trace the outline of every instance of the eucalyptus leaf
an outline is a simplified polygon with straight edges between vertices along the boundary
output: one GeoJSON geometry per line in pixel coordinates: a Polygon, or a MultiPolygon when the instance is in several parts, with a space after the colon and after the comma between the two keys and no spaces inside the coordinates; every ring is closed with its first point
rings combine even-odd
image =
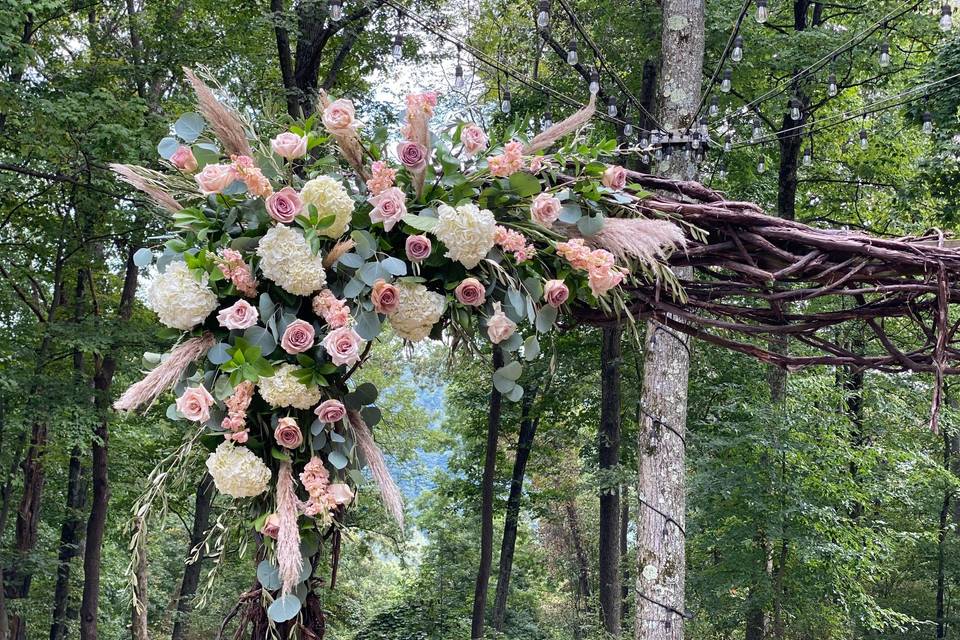
{"type": "Polygon", "coordinates": [[[355,277],[354,277],[345,284],[343,291],[343,296],[350,299],[358,297],[363,290],[365,286],[363,281],[355,277]]]}
{"type": "Polygon", "coordinates": [[[538,332],[543,333],[548,332],[552,327],[557,317],[557,309],[548,305],[543,305],[537,313],[535,325],[538,332]]]}
{"type": "Polygon", "coordinates": [[[536,335],[531,335],[525,340],[523,345],[524,351],[524,359],[528,361],[532,361],[538,357],[541,351],[539,341],[536,335]]]}
{"type": "Polygon", "coordinates": [[[164,159],[169,160],[179,147],[180,145],[179,141],[175,138],[168,136],[161,139],[157,146],[158,154],[164,159]]]}
{"type": "Polygon", "coordinates": [[[221,342],[214,345],[207,353],[207,358],[212,364],[219,365],[227,363],[231,360],[231,355],[226,351],[232,347],[227,343],[221,342]]]}
{"type": "Polygon", "coordinates": [[[497,390],[504,394],[511,392],[516,385],[515,381],[509,379],[497,373],[494,373],[493,380],[494,385],[497,390]]]}
{"type": "Polygon", "coordinates": [[[522,398],[524,391],[523,387],[519,385],[515,385],[511,390],[505,393],[507,399],[512,402],[517,402],[522,398]]]}
{"type": "Polygon", "coordinates": [[[425,215],[419,215],[409,214],[404,214],[402,218],[405,223],[417,230],[429,232],[434,230],[439,222],[438,218],[429,217],[425,215]]]}
{"type": "Polygon", "coordinates": [[[244,182],[236,180],[221,192],[224,195],[240,195],[246,192],[247,188],[244,182]]]}
{"type": "Polygon", "coordinates": [[[339,470],[341,470],[345,468],[349,462],[346,456],[345,456],[340,452],[335,450],[330,452],[328,456],[328,460],[332,466],[339,470]]]}
{"type": "Polygon", "coordinates": [[[276,340],[265,327],[257,326],[247,328],[243,337],[250,343],[259,347],[263,357],[266,357],[274,351],[276,347],[276,340]]]}
{"type": "Polygon", "coordinates": [[[404,276],[407,272],[407,264],[402,260],[393,256],[383,259],[380,264],[383,268],[393,276],[404,276]]]}
{"type": "Polygon", "coordinates": [[[144,247],[139,249],[134,253],[133,260],[135,265],[142,268],[150,265],[153,261],[153,252],[148,248],[144,247]]]}
{"type": "Polygon", "coordinates": [[[267,560],[263,560],[258,564],[256,572],[257,578],[262,587],[270,591],[276,590],[281,588],[282,584],[279,574],[278,567],[267,560]]]}
{"type": "Polygon", "coordinates": [[[205,122],[202,116],[196,113],[185,113],[178,118],[174,125],[174,129],[177,135],[183,140],[188,143],[194,142],[204,130],[205,122]]]}
{"type": "Polygon", "coordinates": [[[281,623],[293,619],[299,612],[301,608],[301,603],[298,597],[291,592],[275,600],[267,609],[267,615],[274,623],[281,623]]]}
{"type": "Polygon", "coordinates": [[[378,424],[382,418],[382,413],[379,407],[371,405],[360,410],[361,416],[368,427],[372,427],[378,424]]]}
{"type": "Polygon", "coordinates": [[[574,202],[568,202],[561,207],[559,218],[560,221],[568,224],[575,224],[580,220],[583,214],[580,206],[574,202]]]}
{"type": "Polygon", "coordinates": [[[364,263],[364,259],[356,253],[352,252],[349,252],[342,255],[339,260],[339,263],[349,268],[356,269],[360,268],[364,263]]]}
{"type": "Polygon", "coordinates": [[[577,222],[577,227],[581,233],[587,236],[592,236],[599,232],[604,227],[604,219],[602,215],[598,215],[594,216],[589,216],[581,217],[577,222]]]}
{"type": "Polygon", "coordinates": [[[355,316],[355,321],[354,329],[363,340],[369,341],[374,339],[380,334],[381,328],[381,324],[379,316],[376,312],[363,311],[355,316]]]}
{"type": "Polygon", "coordinates": [[[369,405],[374,403],[378,396],[378,391],[376,386],[372,383],[368,382],[364,382],[356,387],[354,392],[357,396],[363,405],[369,405]]]}

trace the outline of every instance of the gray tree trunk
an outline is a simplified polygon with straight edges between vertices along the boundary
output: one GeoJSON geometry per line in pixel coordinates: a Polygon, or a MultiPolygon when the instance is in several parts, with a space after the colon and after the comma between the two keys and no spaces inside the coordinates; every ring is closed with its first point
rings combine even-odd
{"type": "MultiPolygon", "coordinates": [[[[685,465],[684,436],[686,424],[689,363],[688,339],[654,321],[649,321],[644,354],[643,416],[638,445],[638,491],[636,597],[634,640],[682,640],[685,593],[685,538],[682,530],[685,520],[685,465]]],[[[664,0],[658,117],[665,128],[682,131],[693,126],[700,95],[704,49],[705,0],[664,0]]],[[[690,174],[683,153],[675,153],[667,177],[684,179],[690,174]]],[[[680,269],[676,274],[683,279],[692,277],[690,269],[680,269]]]]}
{"type": "MultiPolygon", "coordinates": [[[[622,604],[620,564],[620,500],[619,489],[615,487],[605,487],[600,494],[599,527],[599,589],[601,616],[605,630],[610,636],[619,637],[621,630],[621,610],[622,604]]],[[[621,340],[622,330],[618,325],[603,328],[601,354],[601,417],[598,438],[599,468],[612,474],[618,467],[621,432],[620,414],[621,410],[620,385],[621,340]]]]}

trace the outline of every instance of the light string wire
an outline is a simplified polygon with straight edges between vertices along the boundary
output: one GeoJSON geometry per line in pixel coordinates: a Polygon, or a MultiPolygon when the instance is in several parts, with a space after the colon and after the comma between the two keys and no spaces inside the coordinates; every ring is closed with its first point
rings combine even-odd
{"type": "MultiPolygon", "coordinates": [[[[960,77],[960,72],[950,76],[922,85],[912,88],[898,94],[880,99],[859,109],[847,111],[782,130],[758,139],[732,145],[734,149],[760,145],[778,140],[782,136],[797,132],[801,135],[810,135],[833,128],[848,121],[889,110],[935,94],[929,93],[929,89],[935,86],[947,83],[960,77]],[[892,101],[899,101],[888,105],[892,101]]],[[[956,85],[953,83],[944,88],[956,85]]]]}
{"type": "Polygon", "coordinates": [[[655,116],[646,109],[612,67],[607,62],[601,50],[595,43],[578,18],[567,0],[559,0],[560,4],[566,13],[571,24],[592,50],[597,61],[599,70],[607,73],[629,101],[659,129],[663,128],[655,116]]]}
{"type": "MultiPolygon", "coordinates": [[[[433,25],[424,17],[401,4],[396,0],[385,0],[385,3],[403,14],[425,30],[450,43],[459,46],[477,60],[492,69],[512,78],[531,89],[559,100],[576,109],[582,108],[587,104],[554,89],[536,80],[529,78],[523,73],[508,65],[495,60],[475,47],[448,32],[433,25]]],[[[605,121],[620,126],[627,124],[625,120],[610,116],[598,109],[595,115],[605,121]]]]}
{"type": "Polygon", "coordinates": [[[789,78],[782,81],[776,86],[745,104],[733,114],[726,114],[715,116],[712,121],[742,119],[762,103],[781,94],[798,81],[821,70],[838,56],[855,47],[882,28],[889,22],[920,6],[924,0],[909,0],[886,15],[810,65],[801,70],[789,78]]]}
{"type": "Polygon", "coordinates": [[[695,123],[698,119],[720,75],[725,62],[732,49],[733,42],[739,33],[750,6],[754,0],[745,0],[719,60],[711,77],[706,89],[702,94],[697,108],[692,121],[695,123]]]}

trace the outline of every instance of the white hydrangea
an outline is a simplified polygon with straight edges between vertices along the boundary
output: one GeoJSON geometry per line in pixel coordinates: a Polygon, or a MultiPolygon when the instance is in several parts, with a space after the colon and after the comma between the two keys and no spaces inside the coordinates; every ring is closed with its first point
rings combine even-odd
{"type": "Polygon", "coordinates": [[[482,209],[471,203],[461,205],[455,209],[447,205],[439,205],[438,210],[439,221],[433,232],[447,247],[446,257],[456,260],[469,269],[475,267],[486,255],[494,245],[496,221],[491,211],[482,209]]]}
{"type": "Polygon", "coordinates": [[[217,308],[217,296],[208,286],[208,277],[205,273],[199,282],[184,261],[177,261],[169,264],[164,272],[153,269],[146,288],[146,305],[157,314],[161,323],[169,327],[182,330],[189,330],[204,321],[210,313],[217,308]]]}
{"type": "Polygon", "coordinates": [[[274,408],[283,407],[293,407],[299,409],[310,409],[320,401],[321,393],[319,385],[306,385],[298,381],[292,373],[300,367],[293,364],[287,363],[276,369],[273,377],[261,378],[258,383],[258,390],[262,398],[274,408]]]}
{"type": "Polygon", "coordinates": [[[305,183],[300,193],[301,198],[305,206],[311,204],[315,206],[321,218],[331,215],[337,216],[334,223],[319,232],[323,235],[333,238],[337,238],[344,234],[349,226],[354,208],[354,202],[345,188],[339,181],[327,176],[320,176],[305,183]]]}
{"type": "Polygon", "coordinates": [[[398,283],[398,309],[388,317],[395,333],[402,338],[416,342],[424,339],[429,335],[433,327],[440,319],[445,308],[446,299],[443,295],[430,291],[424,285],[412,283],[398,283]]]}
{"type": "Polygon", "coordinates": [[[250,497],[259,495],[267,490],[273,474],[259,457],[246,447],[238,447],[229,441],[225,441],[206,459],[206,465],[218,491],[236,498],[250,497]]]}
{"type": "Polygon", "coordinates": [[[326,279],[321,254],[314,255],[304,236],[298,229],[285,225],[278,225],[271,228],[260,241],[256,253],[261,259],[260,268],[264,276],[292,294],[306,296],[325,287],[326,279]]]}

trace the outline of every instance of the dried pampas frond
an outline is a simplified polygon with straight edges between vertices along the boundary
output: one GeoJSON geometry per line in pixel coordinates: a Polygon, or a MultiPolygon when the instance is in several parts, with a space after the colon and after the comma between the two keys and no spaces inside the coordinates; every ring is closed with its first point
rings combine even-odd
{"type": "Polygon", "coordinates": [[[301,555],[299,527],[297,523],[298,513],[298,502],[294,487],[292,464],[288,459],[281,463],[276,486],[278,523],[276,559],[282,584],[282,595],[289,594],[299,582],[300,575],[303,569],[303,560],[301,555]]]}
{"type": "MultiPolygon", "coordinates": [[[[336,141],[344,157],[363,181],[369,180],[372,174],[364,162],[364,153],[359,137],[355,131],[351,130],[347,133],[330,133],[336,141]]],[[[322,88],[318,92],[317,103],[321,112],[331,103],[329,96],[322,88]]]]}
{"type": "Polygon", "coordinates": [[[242,120],[235,110],[219,102],[208,85],[201,80],[188,68],[184,67],[183,71],[195,91],[200,111],[211,127],[222,144],[227,155],[239,155],[252,156],[252,151],[248,141],[242,120]]]}
{"type": "Polygon", "coordinates": [[[362,452],[373,477],[379,488],[383,502],[387,510],[395,519],[402,529],[404,525],[403,501],[398,487],[393,479],[387,466],[381,450],[375,442],[369,428],[365,423],[359,412],[352,410],[348,410],[348,417],[353,429],[357,444],[362,452]]]}
{"type": "Polygon", "coordinates": [[[634,259],[650,266],[667,256],[673,249],[686,247],[686,239],[680,227],[666,220],[635,218],[606,218],[602,229],[596,235],[585,237],[586,243],[609,251],[620,260],[634,259]]]}
{"type": "Polygon", "coordinates": [[[178,212],[183,208],[164,187],[163,180],[163,174],[135,165],[111,163],[110,168],[120,179],[146,194],[160,207],[174,213],[178,212]]]}
{"type": "Polygon", "coordinates": [[[356,243],[351,239],[347,239],[339,242],[333,247],[323,259],[323,267],[327,269],[331,268],[342,255],[348,252],[356,246],[356,243]]]}
{"type": "Polygon", "coordinates": [[[142,406],[151,404],[161,394],[174,385],[190,364],[203,356],[213,345],[215,341],[212,333],[205,333],[200,337],[190,338],[172,351],[166,359],[149,373],[144,379],[129,387],[113,405],[117,411],[133,411],[142,406]]]}
{"type": "Polygon", "coordinates": [[[592,94],[587,105],[567,118],[534,137],[524,148],[524,154],[528,155],[550,147],[556,142],[577,130],[591,119],[595,112],[596,95],[592,94]]]}

